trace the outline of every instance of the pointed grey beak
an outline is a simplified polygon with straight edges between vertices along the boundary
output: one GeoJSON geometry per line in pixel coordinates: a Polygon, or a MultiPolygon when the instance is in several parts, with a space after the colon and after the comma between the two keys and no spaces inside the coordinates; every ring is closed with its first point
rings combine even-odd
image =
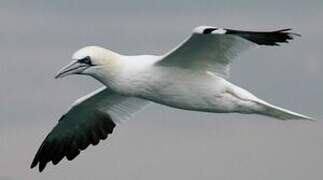
{"type": "Polygon", "coordinates": [[[57,72],[57,75],[56,73],[55,79],[62,78],[69,75],[76,74],[81,74],[83,71],[89,67],[89,65],[81,63],[80,64],[77,60],[73,60],[72,62],[67,65],[57,72]]]}

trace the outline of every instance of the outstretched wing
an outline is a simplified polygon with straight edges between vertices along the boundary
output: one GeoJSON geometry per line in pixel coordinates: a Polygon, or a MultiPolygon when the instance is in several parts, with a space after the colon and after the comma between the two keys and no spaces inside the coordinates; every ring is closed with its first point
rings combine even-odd
{"type": "Polygon", "coordinates": [[[229,66],[232,60],[240,53],[253,46],[260,45],[277,46],[281,43],[286,43],[298,34],[287,32],[291,29],[284,29],[275,31],[265,32],[242,31],[229,29],[225,29],[208,26],[199,26],[194,29],[192,34],[189,38],[185,40],[177,47],[165,55],[156,65],[167,66],[175,66],[185,68],[189,68],[193,70],[201,70],[210,71],[225,77],[229,77],[229,66]]]}
{"type": "Polygon", "coordinates": [[[51,131],[44,140],[35,156],[31,165],[31,169],[39,164],[39,170],[40,172],[45,168],[47,163],[51,161],[55,165],[61,161],[65,157],[69,160],[73,159],[83,150],[87,148],[90,144],[97,145],[99,141],[107,138],[108,134],[112,133],[115,126],[121,120],[129,117],[141,109],[149,103],[149,101],[132,97],[122,96],[109,91],[104,87],[97,90],[92,93],[77,100],[66,114],[61,117],[58,123],[51,131]]]}

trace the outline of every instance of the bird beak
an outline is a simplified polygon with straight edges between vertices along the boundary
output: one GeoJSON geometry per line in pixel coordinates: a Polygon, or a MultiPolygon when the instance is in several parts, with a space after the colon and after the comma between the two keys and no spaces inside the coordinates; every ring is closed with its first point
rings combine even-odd
{"type": "Polygon", "coordinates": [[[55,75],[55,79],[62,78],[69,75],[76,74],[80,74],[86,69],[90,66],[87,65],[82,63],[80,63],[76,60],[73,61],[67,65],[57,72],[56,77],[55,75]]]}

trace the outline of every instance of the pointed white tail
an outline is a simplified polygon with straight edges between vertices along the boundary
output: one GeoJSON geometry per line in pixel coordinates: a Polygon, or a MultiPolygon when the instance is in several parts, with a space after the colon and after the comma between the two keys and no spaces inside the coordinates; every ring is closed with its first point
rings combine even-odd
{"type": "Polygon", "coordinates": [[[261,114],[275,118],[283,120],[287,120],[291,119],[298,120],[296,119],[303,120],[314,120],[313,118],[300,114],[284,109],[270,104],[268,103],[260,103],[264,106],[264,110],[261,112],[259,113],[261,114]]]}

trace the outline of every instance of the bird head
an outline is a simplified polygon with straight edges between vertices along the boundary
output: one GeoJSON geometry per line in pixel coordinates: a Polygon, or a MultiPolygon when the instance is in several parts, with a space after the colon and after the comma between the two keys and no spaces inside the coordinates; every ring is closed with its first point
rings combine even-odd
{"type": "Polygon", "coordinates": [[[55,77],[56,79],[59,78],[74,74],[80,74],[89,75],[95,77],[97,77],[104,73],[104,71],[108,71],[117,68],[115,67],[118,63],[118,59],[120,55],[107,49],[101,47],[95,46],[89,46],[81,49],[75,52],[72,57],[72,62],[71,62],[58,71],[55,77]]]}

